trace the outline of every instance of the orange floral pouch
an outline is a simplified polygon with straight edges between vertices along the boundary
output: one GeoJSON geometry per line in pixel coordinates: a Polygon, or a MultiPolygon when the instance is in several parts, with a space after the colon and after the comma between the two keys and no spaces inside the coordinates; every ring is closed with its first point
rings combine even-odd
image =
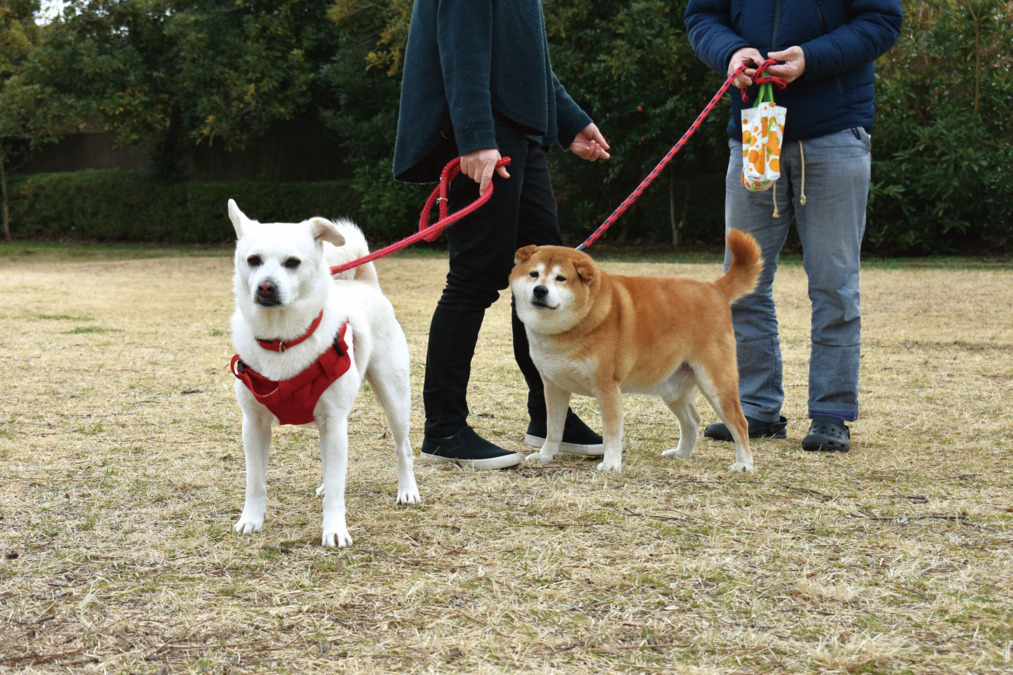
{"type": "Polygon", "coordinates": [[[787,108],[774,105],[773,96],[773,88],[770,83],[760,84],[759,93],[753,107],[743,109],[741,115],[743,166],[741,181],[750,191],[760,192],[768,190],[780,176],[779,160],[787,108]]]}

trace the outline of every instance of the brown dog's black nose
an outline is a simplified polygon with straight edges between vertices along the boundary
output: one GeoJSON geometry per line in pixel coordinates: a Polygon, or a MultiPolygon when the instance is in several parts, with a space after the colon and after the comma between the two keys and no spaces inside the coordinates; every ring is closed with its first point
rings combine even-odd
{"type": "Polygon", "coordinates": [[[548,288],[544,285],[536,285],[533,290],[533,294],[535,298],[541,300],[545,298],[548,294],[548,288]]]}

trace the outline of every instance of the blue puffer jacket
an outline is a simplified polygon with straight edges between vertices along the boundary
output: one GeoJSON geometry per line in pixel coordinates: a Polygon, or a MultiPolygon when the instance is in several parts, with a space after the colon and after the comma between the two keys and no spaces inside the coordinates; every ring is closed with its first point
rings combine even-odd
{"type": "MultiPolygon", "coordinates": [[[[806,66],[804,74],[782,90],[775,90],[775,101],[787,109],[785,140],[802,140],[860,126],[871,132],[874,118],[874,61],[894,44],[900,32],[902,13],[900,0],[690,0],[684,17],[691,45],[704,63],[725,77],[733,52],[744,47],[755,47],[762,55],[794,46],[803,48],[806,66]]],[[[730,138],[740,138],[740,114],[743,104],[739,90],[731,88],[732,109],[728,130],[730,138]]],[[[754,86],[749,91],[751,102],[756,94],[754,86]]]]}

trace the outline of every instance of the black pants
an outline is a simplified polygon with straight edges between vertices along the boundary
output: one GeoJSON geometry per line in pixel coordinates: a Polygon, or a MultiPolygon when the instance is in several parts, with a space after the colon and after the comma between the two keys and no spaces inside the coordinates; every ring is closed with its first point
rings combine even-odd
{"type": "MultiPolygon", "coordinates": [[[[450,266],[446,285],[433,316],[430,329],[423,394],[426,415],[425,432],[426,437],[449,437],[465,427],[469,411],[466,398],[472,360],[485,312],[507,286],[515,251],[526,244],[561,244],[555,201],[549,176],[545,149],[505,121],[497,119],[496,132],[501,156],[510,157],[509,179],[494,177],[494,195],[486,205],[446,230],[449,246],[450,266]]],[[[545,420],[545,403],[541,378],[531,359],[523,325],[512,310],[512,324],[514,355],[529,389],[528,410],[532,419],[545,420]]],[[[455,212],[478,198],[478,184],[462,174],[454,180],[449,191],[449,211],[455,212]]]]}

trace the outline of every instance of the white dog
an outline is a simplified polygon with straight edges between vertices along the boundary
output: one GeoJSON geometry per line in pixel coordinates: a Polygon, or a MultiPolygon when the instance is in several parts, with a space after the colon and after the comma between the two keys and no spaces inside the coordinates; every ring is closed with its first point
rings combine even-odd
{"type": "Polygon", "coordinates": [[[234,530],[245,535],[262,529],[266,507],[266,470],[273,423],[296,424],[315,422],[319,430],[324,479],[316,494],[323,495],[322,545],[342,547],[353,543],[347,529],[344,499],[348,453],[347,418],[364,377],[370,384],[386,414],[396,446],[398,469],[397,504],[416,504],[421,502],[414,474],[412,452],[408,438],[410,402],[409,353],[405,337],[390,303],[381,292],[372,262],[332,278],[329,267],[367,255],[368,247],[360,229],[350,223],[315,218],[295,224],[263,224],[246,218],[233,200],[228,200],[229,215],[237,234],[234,282],[236,308],[231,323],[235,351],[232,367],[237,379],[235,392],[243,413],[242,434],[246,457],[247,479],[244,509],[234,530]]]}

